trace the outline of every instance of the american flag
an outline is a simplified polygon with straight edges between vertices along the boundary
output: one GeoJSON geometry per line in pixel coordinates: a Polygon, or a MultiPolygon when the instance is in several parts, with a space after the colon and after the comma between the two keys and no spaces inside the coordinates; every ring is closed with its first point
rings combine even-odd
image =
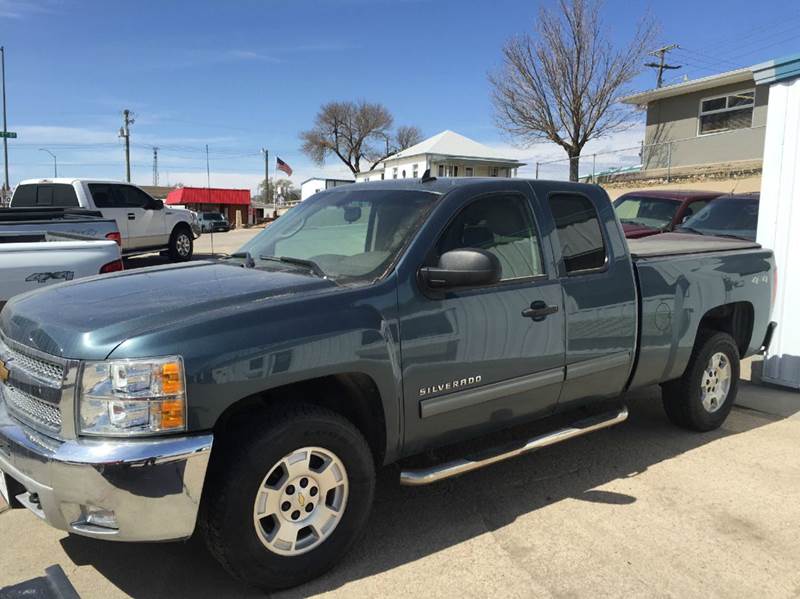
{"type": "Polygon", "coordinates": [[[276,157],[276,165],[277,169],[285,172],[289,176],[291,176],[293,172],[292,168],[285,162],[278,157],[276,157]]]}

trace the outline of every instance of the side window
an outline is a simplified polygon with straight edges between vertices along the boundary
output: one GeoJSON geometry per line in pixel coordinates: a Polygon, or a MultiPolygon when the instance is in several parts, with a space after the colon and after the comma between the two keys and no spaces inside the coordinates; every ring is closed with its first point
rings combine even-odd
{"type": "Polygon", "coordinates": [[[53,190],[52,195],[52,205],[60,207],[78,207],[79,205],[78,199],[75,193],[73,186],[68,184],[56,184],[52,186],[53,190]]]}
{"type": "Polygon", "coordinates": [[[150,204],[151,200],[149,196],[142,191],[135,187],[127,185],[118,185],[114,186],[122,204],[121,205],[125,207],[136,208],[144,208],[150,204]]]}
{"type": "Polygon", "coordinates": [[[606,260],[606,253],[600,223],[595,207],[587,197],[562,193],[550,195],[549,204],[554,218],[559,241],[566,268],[567,274],[588,270],[602,268],[606,260]]]}
{"type": "Polygon", "coordinates": [[[89,190],[96,208],[114,208],[119,206],[110,184],[89,184],[89,190]]]}
{"type": "Polygon", "coordinates": [[[501,280],[509,280],[540,275],[544,274],[538,238],[527,201],[524,197],[516,195],[490,195],[472,202],[460,212],[441,237],[436,248],[439,255],[451,250],[463,248],[474,248],[486,250],[498,257],[502,268],[501,280]]]}
{"type": "Polygon", "coordinates": [[[684,213],[684,218],[690,217],[692,216],[701,210],[708,204],[708,200],[702,200],[696,201],[688,205],[684,213]]]}

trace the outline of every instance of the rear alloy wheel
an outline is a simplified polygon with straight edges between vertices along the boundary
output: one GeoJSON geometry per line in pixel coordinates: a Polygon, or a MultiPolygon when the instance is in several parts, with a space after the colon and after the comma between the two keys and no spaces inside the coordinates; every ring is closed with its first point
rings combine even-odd
{"type": "Polygon", "coordinates": [[[682,378],[662,385],[662,397],[665,410],[671,421],[678,426],[700,431],[709,431],[720,427],[732,409],[738,390],[738,381],[740,372],[738,347],[732,337],[727,333],[714,331],[701,331],[689,362],[682,378]]]}
{"type": "Polygon", "coordinates": [[[173,261],[186,261],[191,259],[193,252],[193,242],[192,235],[184,228],[179,228],[173,232],[170,241],[169,253],[170,257],[173,261]]]}

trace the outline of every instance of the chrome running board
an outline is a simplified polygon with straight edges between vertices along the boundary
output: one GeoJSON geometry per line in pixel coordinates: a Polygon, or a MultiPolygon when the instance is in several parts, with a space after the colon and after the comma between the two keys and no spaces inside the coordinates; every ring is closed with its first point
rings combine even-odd
{"type": "Polygon", "coordinates": [[[474,470],[580,436],[621,423],[628,418],[628,408],[624,406],[617,410],[580,420],[570,426],[533,438],[520,447],[480,459],[462,458],[427,468],[408,470],[403,470],[400,475],[400,484],[408,486],[417,486],[429,484],[474,470]]]}

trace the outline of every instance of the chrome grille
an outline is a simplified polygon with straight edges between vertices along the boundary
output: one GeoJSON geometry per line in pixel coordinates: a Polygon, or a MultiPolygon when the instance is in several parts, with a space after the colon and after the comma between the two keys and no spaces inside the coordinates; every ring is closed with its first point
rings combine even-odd
{"type": "Polygon", "coordinates": [[[27,393],[8,385],[1,385],[0,389],[11,412],[25,420],[56,433],[60,432],[62,423],[61,413],[58,406],[43,401],[27,393]]]}
{"type": "Polygon", "coordinates": [[[7,361],[9,366],[13,366],[40,380],[47,383],[49,387],[60,388],[64,375],[64,369],[61,365],[28,355],[10,347],[0,338],[0,355],[4,355],[7,361]]]}

